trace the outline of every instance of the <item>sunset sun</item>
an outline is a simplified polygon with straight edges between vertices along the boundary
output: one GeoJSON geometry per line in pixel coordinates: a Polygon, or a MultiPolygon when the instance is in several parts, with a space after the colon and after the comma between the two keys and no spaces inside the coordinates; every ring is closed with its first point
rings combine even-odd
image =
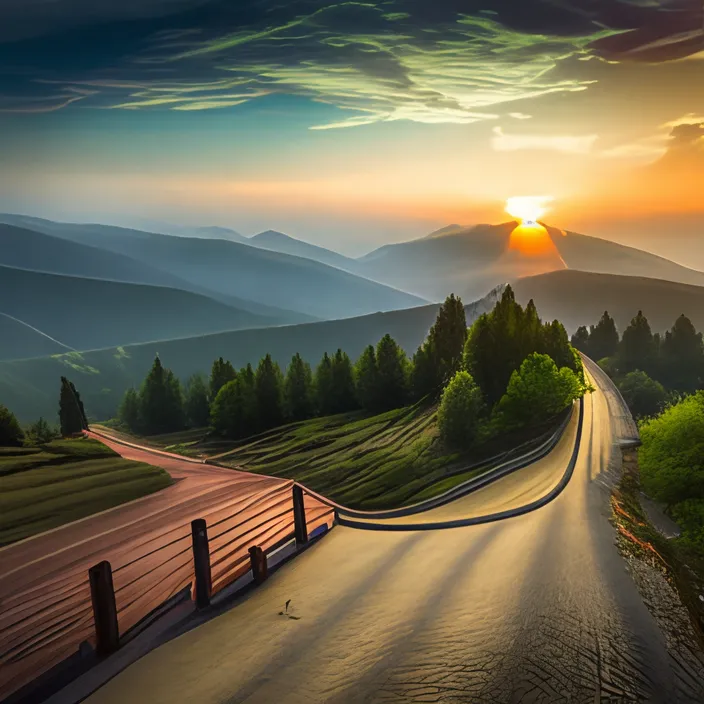
{"type": "Polygon", "coordinates": [[[517,196],[508,198],[505,209],[508,214],[521,220],[522,223],[529,225],[535,223],[548,212],[548,204],[554,199],[550,196],[517,196]]]}

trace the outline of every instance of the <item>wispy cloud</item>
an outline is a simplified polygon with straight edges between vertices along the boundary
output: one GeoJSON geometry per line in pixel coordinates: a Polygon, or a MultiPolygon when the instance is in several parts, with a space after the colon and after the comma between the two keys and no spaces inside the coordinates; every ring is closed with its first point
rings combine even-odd
{"type": "Polygon", "coordinates": [[[599,136],[595,134],[578,136],[564,135],[506,134],[500,126],[493,128],[493,134],[491,142],[494,150],[504,152],[524,150],[544,150],[555,151],[570,154],[589,154],[599,136]]]}

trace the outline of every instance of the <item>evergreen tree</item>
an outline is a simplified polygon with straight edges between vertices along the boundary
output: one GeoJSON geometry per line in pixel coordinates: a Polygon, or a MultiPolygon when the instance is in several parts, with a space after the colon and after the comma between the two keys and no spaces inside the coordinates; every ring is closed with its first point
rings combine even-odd
{"type": "Polygon", "coordinates": [[[247,366],[241,369],[237,377],[239,382],[241,413],[241,424],[243,437],[247,437],[260,431],[260,426],[255,374],[251,364],[247,364],[247,366]]]}
{"type": "Polygon", "coordinates": [[[461,298],[451,294],[440,307],[436,321],[429,332],[428,339],[429,346],[428,353],[433,360],[436,370],[439,386],[446,384],[462,366],[462,359],[467,333],[467,327],[465,311],[461,298]]]}
{"type": "Polygon", "coordinates": [[[272,359],[268,353],[260,362],[255,373],[255,387],[260,428],[264,430],[276,427],[282,424],[284,419],[283,398],[283,378],[279,366],[272,359]]]}
{"type": "Polygon", "coordinates": [[[232,363],[220,357],[214,361],[212,366],[209,384],[210,388],[210,398],[214,400],[220,389],[227,383],[235,379],[236,373],[232,363]]]}
{"type": "Polygon", "coordinates": [[[140,407],[143,429],[146,434],[158,434],[177,431],[184,427],[183,402],[180,384],[172,371],[163,367],[158,354],[140,390],[140,407]]]}
{"type": "Polygon", "coordinates": [[[0,446],[5,447],[18,447],[23,444],[24,434],[15,416],[7,407],[0,405],[0,446]]]}
{"type": "Polygon", "coordinates": [[[651,372],[656,360],[655,341],[647,319],[640,310],[624,332],[618,348],[618,362],[621,373],[626,373],[637,370],[651,372]]]}
{"type": "Polygon", "coordinates": [[[199,374],[195,374],[190,377],[186,383],[184,397],[184,408],[185,418],[188,425],[193,428],[201,428],[207,426],[209,422],[210,414],[209,388],[205,378],[199,374]]]}
{"type": "Polygon", "coordinates": [[[138,392],[133,388],[129,388],[125,393],[118,412],[118,418],[123,423],[133,432],[141,432],[142,425],[141,420],[140,398],[138,392]]]}
{"type": "Polygon", "coordinates": [[[419,400],[427,396],[435,397],[438,391],[438,379],[437,368],[435,365],[435,357],[431,341],[427,339],[418,349],[413,357],[410,375],[410,380],[411,394],[414,400],[419,400]]]}
{"type": "Polygon", "coordinates": [[[327,352],[325,352],[315,372],[315,384],[318,413],[323,416],[333,414],[335,405],[334,398],[332,370],[332,361],[327,352]]]}
{"type": "Polygon", "coordinates": [[[604,358],[613,356],[617,353],[619,342],[619,334],[614,321],[606,310],[596,326],[592,326],[590,330],[589,341],[589,352],[584,352],[593,359],[598,361],[604,358]]]}
{"type": "MultiPolygon", "coordinates": [[[[537,351],[551,357],[558,368],[567,367],[576,372],[579,370],[575,366],[575,357],[569,342],[567,333],[564,327],[557,319],[551,323],[547,323],[543,326],[542,333],[542,342],[537,351]]],[[[532,350],[530,353],[537,350],[532,350]]]]}
{"type": "Polygon", "coordinates": [[[28,426],[25,433],[25,444],[32,446],[47,444],[58,437],[57,429],[53,427],[41,416],[36,422],[28,426]]]}
{"type": "Polygon", "coordinates": [[[478,422],[483,403],[481,391],[467,371],[458,371],[444,390],[442,395],[438,412],[438,424],[441,437],[448,446],[463,448],[470,446],[475,438],[478,427],[478,422]]]}
{"type": "Polygon", "coordinates": [[[358,405],[356,394],[353,368],[349,356],[340,349],[338,349],[331,361],[332,397],[332,413],[340,413],[356,409],[358,405]]]}
{"type": "Polygon", "coordinates": [[[588,356],[590,355],[589,349],[590,334],[588,328],[585,326],[580,326],[572,336],[571,341],[571,345],[588,356]]]}
{"type": "Polygon", "coordinates": [[[619,388],[633,416],[638,419],[655,415],[661,412],[667,403],[667,393],[663,385],[651,378],[644,371],[634,371],[629,373],[620,381],[619,388]]]}
{"type": "Polygon", "coordinates": [[[250,364],[242,370],[235,379],[225,384],[218,393],[211,405],[210,424],[217,433],[235,439],[246,438],[256,433],[260,428],[255,383],[255,375],[250,364]]]}
{"type": "Polygon", "coordinates": [[[67,378],[62,376],[61,381],[59,405],[59,411],[60,429],[62,436],[67,437],[79,433],[84,429],[85,418],[84,411],[80,402],[75,388],[67,378]]]}
{"type": "Polygon", "coordinates": [[[378,391],[378,373],[376,359],[376,354],[374,346],[368,345],[356,363],[355,368],[356,392],[358,401],[363,408],[369,411],[375,411],[379,404],[378,391]]]}
{"type": "Polygon", "coordinates": [[[378,406],[380,410],[388,410],[401,407],[408,401],[408,361],[404,352],[390,335],[386,334],[379,342],[376,349],[378,406]]]}
{"type": "Polygon", "coordinates": [[[661,346],[661,362],[660,377],[669,388],[688,393],[692,392],[702,387],[704,380],[704,346],[701,333],[697,333],[691,321],[685,315],[680,315],[671,330],[667,332],[661,346]]]}
{"type": "Polygon", "coordinates": [[[525,309],[520,325],[520,329],[521,351],[520,356],[524,359],[530,354],[539,350],[543,344],[544,328],[533,299],[530,299],[525,309]]]}
{"type": "Polygon", "coordinates": [[[314,395],[312,374],[310,366],[301,357],[297,352],[293,357],[288,367],[284,384],[284,394],[287,417],[294,421],[306,420],[314,415],[314,395]]]}

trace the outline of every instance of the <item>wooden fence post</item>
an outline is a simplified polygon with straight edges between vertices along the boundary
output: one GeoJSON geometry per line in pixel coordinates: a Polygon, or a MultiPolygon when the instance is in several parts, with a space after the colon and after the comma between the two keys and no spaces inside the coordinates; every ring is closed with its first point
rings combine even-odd
{"type": "Polygon", "coordinates": [[[305,511],[303,489],[298,485],[294,484],[293,489],[293,499],[294,523],[296,547],[301,547],[308,542],[308,535],[305,511]]]}
{"type": "Polygon", "coordinates": [[[212,586],[212,580],[206,520],[202,519],[197,519],[192,521],[191,525],[192,529],[192,539],[195,579],[196,604],[198,608],[205,608],[210,605],[210,601],[212,586]]]}
{"type": "Polygon", "coordinates": [[[89,578],[96,636],[96,653],[101,656],[106,656],[116,651],[119,647],[119,628],[111,566],[108,561],[102,561],[89,569],[89,578]]]}
{"type": "Polygon", "coordinates": [[[268,575],[268,569],[267,558],[261,547],[257,546],[249,547],[249,551],[251,567],[255,583],[259,585],[267,579],[268,575]]]}

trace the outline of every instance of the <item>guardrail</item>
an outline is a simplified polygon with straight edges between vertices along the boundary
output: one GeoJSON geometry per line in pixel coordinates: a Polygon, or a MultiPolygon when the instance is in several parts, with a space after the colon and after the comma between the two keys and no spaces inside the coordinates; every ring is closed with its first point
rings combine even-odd
{"type": "Polygon", "coordinates": [[[64,684],[95,663],[95,658],[109,653],[169,602],[186,590],[194,595],[198,590],[196,566],[205,559],[209,567],[208,600],[250,574],[257,577],[250,554],[252,548],[258,548],[259,562],[288,542],[297,540],[297,549],[306,544],[309,536],[333,525],[334,511],[289,481],[282,481],[235,497],[226,505],[204,510],[201,519],[209,535],[206,554],[197,556],[191,521],[147,535],[140,535],[138,526],[133,526],[134,535],[104,560],[94,565],[78,564],[59,576],[30,580],[3,597],[0,616],[0,700],[6,702],[41,701],[36,688],[47,687],[47,678],[64,684]]]}

